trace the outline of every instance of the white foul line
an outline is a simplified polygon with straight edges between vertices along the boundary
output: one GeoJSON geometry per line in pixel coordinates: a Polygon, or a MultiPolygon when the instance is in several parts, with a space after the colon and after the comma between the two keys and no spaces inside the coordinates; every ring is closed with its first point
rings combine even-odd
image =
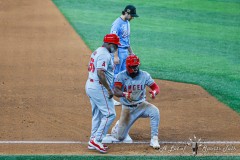
{"type": "Polygon", "coordinates": [[[75,141],[0,141],[0,144],[87,144],[87,142],[75,141]]]}
{"type": "MultiPolygon", "coordinates": [[[[74,141],[0,141],[0,144],[88,144],[88,142],[74,141]]],[[[240,144],[240,141],[201,141],[197,143],[204,144],[240,144]]],[[[190,141],[159,141],[160,144],[186,144],[191,143],[190,141]]],[[[148,141],[134,141],[131,143],[127,143],[130,144],[147,144],[150,142],[148,141]]],[[[119,143],[124,143],[122,142],[116,142],[119,143]]],[[[116,143],[115,141],[114,143],[116,143]]]]}

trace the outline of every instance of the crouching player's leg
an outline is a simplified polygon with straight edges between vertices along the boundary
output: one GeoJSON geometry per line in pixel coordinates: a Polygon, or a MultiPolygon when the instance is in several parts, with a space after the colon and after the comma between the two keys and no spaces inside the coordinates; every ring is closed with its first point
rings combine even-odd
{"type": "Polygon", "coordinates": [[[147,102],[142,103],[148,103],[144,105],[148,106],[145,108],[145,112],[143,113],[142,117],[150,117],[151,133],[151,137],[150,146],[151,146],[155,149],[159,149],[160,147],[158,140],[158,135],[160,119],[160,112],[158,108],[152,104],[147,102]]]}
{"type": "Polygon", "coordinates": [[[131,139],[129,135],[128,134],[129,131],[132,125],[136,119],[134,119],[133,115],[131,113],[131,108],[123,105],[122,108],[122,110],[120,118],[116,123],[114,127],[112,129],[111,134],[112,136],[120,141],[125,141],[125,142],[129,141],[126,139],[130,138],[131,139]]]}

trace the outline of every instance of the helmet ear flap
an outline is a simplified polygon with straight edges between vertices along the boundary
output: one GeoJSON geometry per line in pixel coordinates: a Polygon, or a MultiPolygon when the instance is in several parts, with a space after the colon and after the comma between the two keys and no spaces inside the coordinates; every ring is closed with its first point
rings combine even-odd
{"type": "Polygon", "coordinates": [[[127,72],[131,74],[132,73],[135,71],[129,66],[126,66],[126,68],[127,72]]]}

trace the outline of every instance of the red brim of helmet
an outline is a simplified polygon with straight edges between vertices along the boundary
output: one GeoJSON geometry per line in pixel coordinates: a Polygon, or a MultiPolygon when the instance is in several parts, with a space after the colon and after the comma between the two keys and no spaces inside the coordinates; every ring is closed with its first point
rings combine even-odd
{"type": "Polygon", "coordinates": [[[107,42],[105,43],[110,43],[121,46],[121,43],[117,42],[107,42]]]}

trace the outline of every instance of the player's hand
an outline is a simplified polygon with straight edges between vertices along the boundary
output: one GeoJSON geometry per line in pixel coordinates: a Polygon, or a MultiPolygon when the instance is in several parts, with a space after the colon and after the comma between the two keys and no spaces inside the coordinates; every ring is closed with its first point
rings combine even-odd
{"type": "Polygon", "coordinates": [[[123,96],[129,101],[131,102],[133,100],[132,97],[132,92],[123,92],[123,96]]]}
{"type": "Polygon", "coordinates": [[[109,88],[108,93],[109,97],[107,98],[111,99],[112,98],[114,94],[112,90],[110,89],[109,88]]]}
{"type": "Polygon", "coordinates": [[[150,92],[149,90],[150,96],[153,100],[156,96],[156,91],[155,90],[151,90],[150,92]]]}
{"type": "Polygon", "coordinates": [[[119,57],[114,57],[114,64],[119,64],[120,62],[120,61],[119,57]]]}

